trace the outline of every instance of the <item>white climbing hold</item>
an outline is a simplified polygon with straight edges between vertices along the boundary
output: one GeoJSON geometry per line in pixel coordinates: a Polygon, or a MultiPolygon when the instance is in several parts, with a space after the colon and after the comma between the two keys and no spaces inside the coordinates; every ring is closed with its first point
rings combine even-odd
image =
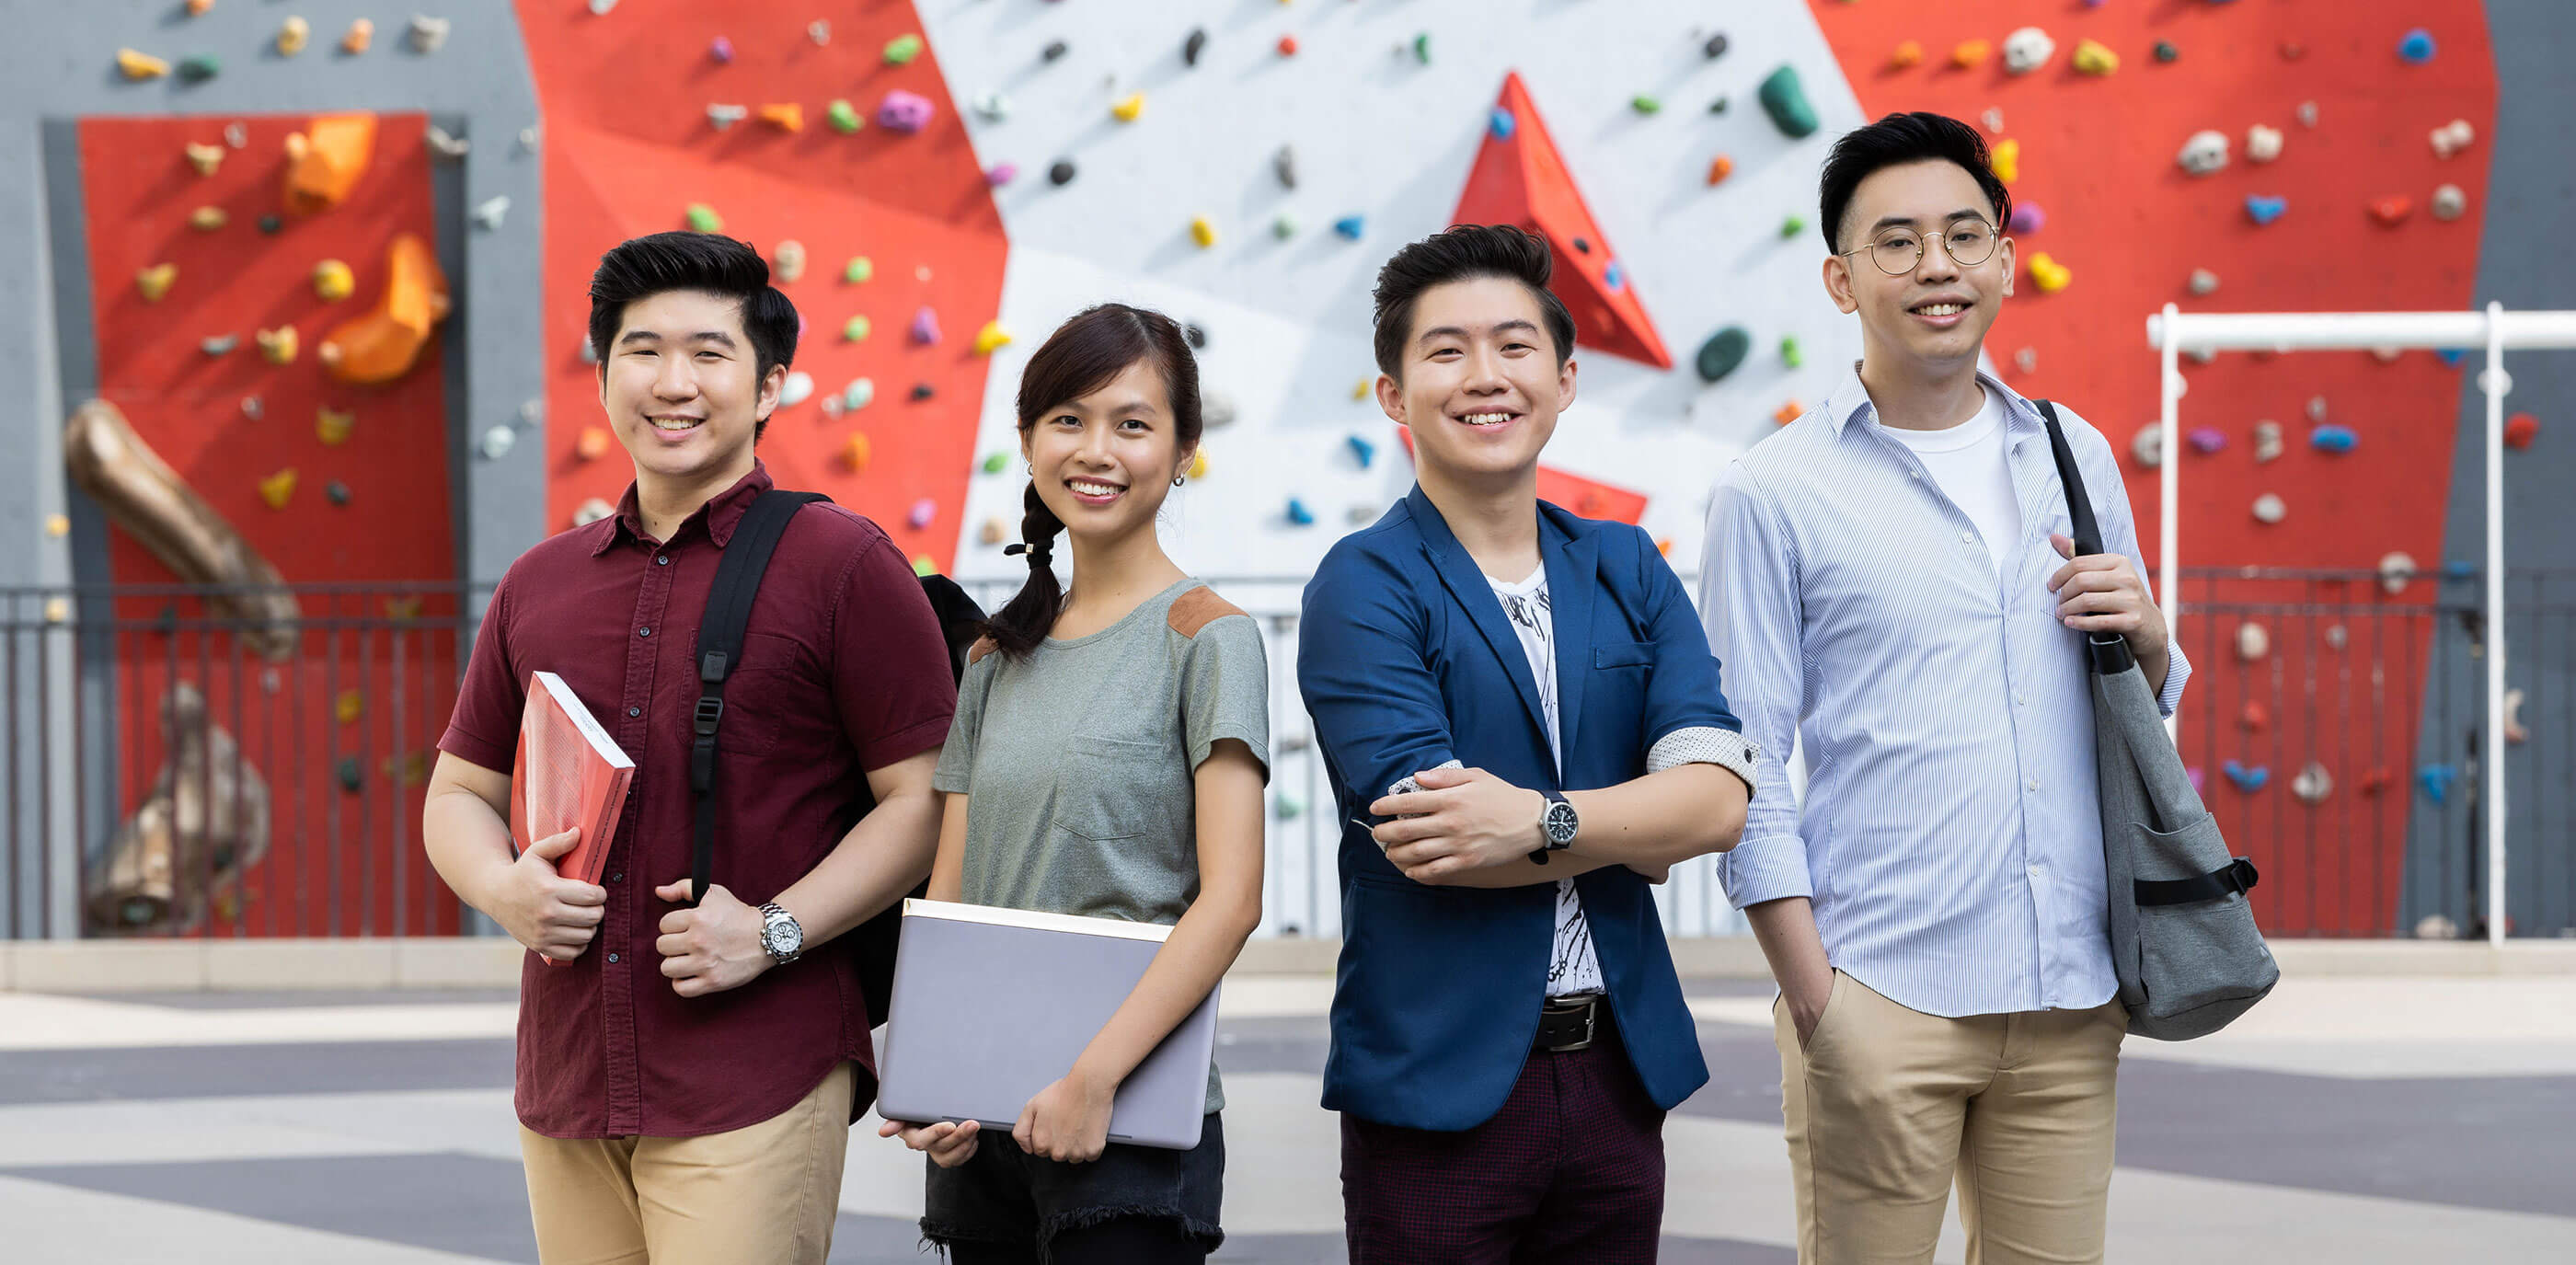
{"type": "Polygon", "coordinates": [[[2455,119],[2450,123],[2435,129],[2429,135],[2430,144],[2437,156],[2446,159],[2467,148],[2474,142],[2475,130],[2466,119],[2455,119]]]}
{"type": "Polygon", "coordinates": [[[2268,163],[2280,157],[2284,142],[2284,134],[2280,130],[2256,123],[2248,129],[2245,145],[2245,155],[2251,163],[2268,163]]]}
{"type": "Polygon", "coordinates": [[[614,507],[602,498],[594,497],[586,500],[577,507],[572,517],[573,524],[577,527],[584,526],[609,518],[614,514],[614,507]]]}
{"type": "Polygon", "coordinates": [[[507,455],[515,446],[516,432],[508,425],[496,425],[487,429],[481,437],[479,448],[482,456],[488,460],[497,460],[507,455]]]}
{"type": "Polygon", "coordinates": [[[2160,467],[2162,460],[2162,427],[2160,422],[2151,422],[2140,428],[2132,441],[2132,458],[2143,468],[2155,469],[2160,467]]]}
{"type": "Polygon", "coordinates": [[[465,138],[454,136],[436,125],[427,125],[424,135],[426,142],[436,156],[449,161],[461,160],[469,151],[469,141],[465,138]]]}
{"type": "Polygon", "coordinates": [[[828,46],[831,36],[831,24],[826,20],[819,19],[810,23],[807,29],[807,33],[812,42],[818,46],[828,46]]]}
{"type": "Polygon", "coordinates": [[[2205,347],[2196,348],[2185,354],[2196,363],[2204,365],[2214,363],[2217,358],[2217,352],[2215,348],[2205,347]]]}
{"type": "Polygon", "coordinates": [[[2027,374],[2035,372],[2038,360],[2036,349],[2026,345],[2016,351],[2013,359],[2015,367],[2020,373],[2027,374]]]}
{"type": "Polygon", "coordinates": [[[506,195],[496,195],[476,205],[472,214],[477,226],[486,231],[496,231],[501,227],[510,205],[510,198],[506,195]]]}
{"type": "Polygon", "coordinates": [[[2008,72],[2017,75],[2026,74],[2045,65],[2055,51],[2055,42],[2043,29],[2033,26],[2027,26],[2011,32],[2005,39],[2002,46],[2003,63],[2008,72]]]}
{"type": "Polygon", "coordinates": [[[2267,463],[2280,457],[2285,448],[2282,426],[2276,421],[2264,420],[2256,423],[2253,432],[2254,459],[2259,463],[2267,463]]]}
{"type": "Polygon", "coordinates": [[[2402,593],[2418,570],[2417,562],[2405,551],[2391,551],[2380,560],[2377,569],[2383,591],[2392,596],[2402,593]]]}
{"type": "Polygon", "coordinates": [[[2220,278],[2216,273],[2204,268],[2194,269],[2189,278],[2188,285],[2190,292],[2197,296],[2205,296],[2215,292],[2220,287],[2220,278]]]}
{"type": "Polygon", "coordinates": [[[248,132],[246,126],[239,121],[226,125],[223,134],[224,138],[229,147],[236,150],[245,149],[248,143],[248,132]]]}
{"type": "Polygon", "coordinates": [[[527,153],[535,153],[539,147],[541,136],[540,128],[536,125],[531,125],[520,129],[516,138],[520,151],[527,153]]]}
{"type": "Polygon", "coordinates": [[[1001,122],[1007,119],[1011,112],[1011,100],[999,91],[988,91],[974,98],[971,107],[979,117],[988,122],[1001,122]]]}
{"type": "Polygon", "coordinates": [[[2268,654],[2270,647],[2268,628],[2260,622],[2248,621],[2240,624],[2237,630],[2235,641],[2237,654],[2240,660],[2248,662],[2260,660],[2268,654]]]}
{"type": "Polygon", "coordinates": [[[841,394],[842,405],[846,411],[857,411],[866,407],[874,401],[875,389],[872,379],[860,376],[847,384],[841,394]]]}
{"type": "Polygon", "coordinates": [[[2313,128],[2318,125],[2319,111],[2316,101],[2310,100],[2301,103],[2296,109],[2296,117],[2303,126],[2313,128]]]}
{"type": "Polygon", "coordinates": [[[411,20],[408,32],[408,37],[413,50],[421,54],[434,54],[442,49],[450,30],[450,23],[447,19],[415,14],[411,20]]]}
{"type": "Polygon", "coordinates": [[[2286,503],[2278,494],[2266,493],[2258,497],[2252,505],[2252,514],[2257,520],[2266,524],[2277,524],[2285,518],[2287,512],[2286,503]]]}
{"type": "Polygon", "coordinates": [[[2504,698],[2504,737],[2508,744],[2521,744],[2527,742],[2529,733],[2520,716],[2521,709],[2525,700],[2525,691],[2519,688],[2511,688],[2506,691],[2504,698]]]}
{"type": "Polygon", "coordinates": [[[749,107],[738,103],[710,103],[706,108],[706,115],[711,126],[720,131],[726,130],[749,116],[749,107]]]}
{"type": "Polygon", "coordinates": [[[2402,357],[2404,348],[2396,346],[2381,346],[2371,349],[2371,355],[2381,363],[2393,363],[2402,357]]]}
{"type": "Polygon", "coordinates": [[[1980,120],[1989,133],[2000,134],[2004,128],[2004,117],[1999,107],[1989,107],[1980,115],[1980,120]]]}
{"type": "Polygon", "coordinates": [[[2323,639],[2329,648],[2340,650],[2347,645],[2349,634],[2345,625],[2339,623],[2328,626],[2323,632],[2323,639]]]}
{"type": "Polygon", "coordinates": [[[2210,175],[2226,167],[2228,163],[2229,140],[2225,134],[2214,130],[2204,130],[2190,135],[2177,155],[2177,163],[2194,176],[2210,175]]]}
{"type": "Polygon", "coordinates": [[[779,407],[793,407],[811,396],[815,385],[810,374],[800,371],[792,371],[786,378],[782,386],[779,397],[779,407]]]}
{"type": "Polygon", "coordinates": [[[2467,204],[2465,192],[2458,185],[2446,183],[2438,187],[2432,194],[2429,205],[2430,214],[2438,221],[2455,221],[2465,213],[2467,204]]]}
{"type": "Polygon", "coordinates": [[[2320,762],[2310,761],[2291,781],[2291,792],[2304,803],[2313,805],[2323,801],[2332,793],[2334,782],[2328,770],[2320,762]]]}
{"type": "Polygon", "coordinates": [[[1228,393],[1217,390],[1206,390],[1202,392],[1201,419],[1203,427],[1221,427],[1233,423],[1239,417],[1239,408],[1234,398],[1228,393]]]}

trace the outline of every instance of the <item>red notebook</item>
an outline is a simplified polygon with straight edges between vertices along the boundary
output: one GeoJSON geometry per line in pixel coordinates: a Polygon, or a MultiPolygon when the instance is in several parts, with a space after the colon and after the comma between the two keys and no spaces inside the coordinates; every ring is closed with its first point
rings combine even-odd
{"type": "Polygon", "coordinates": [[[563,680],[552,672],[536,671],[530,681],[513,772],[510,822],[514,845],[523,852],[537,841],[577,825],[583,831],[575,847],[556,863],[559,875],[596,885],[620,819],[635,766],[563,680]]]}

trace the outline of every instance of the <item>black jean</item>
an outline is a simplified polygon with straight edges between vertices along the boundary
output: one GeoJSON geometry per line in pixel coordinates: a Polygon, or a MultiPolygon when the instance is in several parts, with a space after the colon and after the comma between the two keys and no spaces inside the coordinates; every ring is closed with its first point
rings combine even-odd
{"type": "Polygon", "coordinates": [[[1224,1241],[1219,1224],[1225,1156],[1221,1115],[1206,1116],[1199,1145],[1188,1152],[1111,1143],[1098,1160],[1078,1165],[1047,1160],[1024,1153],[1006,1131],[983,1134],[975,1155],[958,1168],[942,1169],[928,1162],[923,1238],[947,1250],[955,1265],[1002,1265],[1006,1263],[1183,1262],[1196,1265],[1224,1241]]]}
{"type": "Polygon", "coordinates": [[[1122,1216],[1096,1225],[1057,1232],[1049,1242],[1043,1259],[1035,1245],[1005,1245],[959,1240],[947,1248],[952,1265],[1039,1265],[1042,1260],[1048,1265],[1203,1265],[1209,1250],[1177,1221],[1166,1217],[1122,1216]]]}

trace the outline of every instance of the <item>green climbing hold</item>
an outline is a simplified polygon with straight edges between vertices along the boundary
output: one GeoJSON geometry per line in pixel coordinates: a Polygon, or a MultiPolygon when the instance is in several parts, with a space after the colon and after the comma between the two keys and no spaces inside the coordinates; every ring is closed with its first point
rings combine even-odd
{"type": "Polygon", "coordinates": [[[1652,115],[1658,113],[1662,107],[1658,99],[1650,95],[1641,94],[1632,98],[1631,105],[1632,110],[1641,115],[1652,115]]]}
{"type": "Polygon", "coordinates": [[[1780,355],[1785,366],[1794,369],[1803,366],[1803,351],[1798,339],[1793,334],[1782,338],[1779,345],[1780,355]]]}
{"type": "Polygon", "coordinates": [[[2156,61],[2164,63],[2172,63],[2179,58],[2179,48],[2169,41],[2158,41],[2153,47],[2152,52],[2156,61]]]}
{"type": "Polygon", "coordinates": [[[843,273],[845,283],[856,284],[868,282],[873,277],[873,264],[871,258],[864,256],[857,256],[850,259],[846,265],[843,273]]]}
{"type": "Polygon", "coordinates": [[[1796,237],[1806,229],[1806,223],[1803,217],[1794,214],[1784,217],[1781,227],[1780,234],[1783,239],[1796,237]]]}
{"type": "Polygon", "coordinates": [[[177,75],[182,81],[194,83],[212,79],[220,73],[221,64],[218,58],[211,54],[195,54],[182,59],[177,66],[177,75]]]}
{"type": "Polygon", "coordinates": [[[851,134],[861,129],[864,122],[850,101],[844,99],[835,99],[828,104],[827,119],[833,129],[843,134],[851,134]]]}
{"type": "Polygon", "coordinates": [[[1727,112],[1731,99],[1725,94],[1721,94],[1714,99],[1709,108],[1709,114],[1723,114],[1727,112]]]}
{"type": "Polygon", "coordinates": [[[984,458],[981,469],[988,474],[998,474],[1006,472],[1009,462],[1008,453],[1001,451],[995,451],[984,458]]]}
{"type": "Polygon", "coordinates": [[[1283,240],[1293,237],[1297,232],[1300,225],[1293,215],[1283,212],[1274,218],[1270,229],[1275,237],[1283,240]]]}
{"type": "Polygon", "coordinates": [[[919,34],[905,33],[888,42],[883,51],[884,64],[898,66],[908,64],[917,58],[923,50],[924,44],[919,34]]]}
{"type": "Polygon", "coordinates": [[[693,231],[704,233],[714,233],[722,230],[722,219],[711,206],[701,203],[693,203],[688,206],[685,213],[688,227],[693,231]]]}
{"type": "Polygon", "coordinates": [[[1793,139],[1803,138],[1814,133],[1819,127],[1818,116],[1807,98],[1795,68],[1783,64],[1762,81],[1758,91],[1758,100],[1773,122],[1785,135],[1793,139]]]}
{"type": "Polygon", "coordinates": [[[1430,39],[1428,32],[1417,34],[1412,43],[1412,50],[1417,61],[1421,64],[1427,64],[1431,62],[1430,39]]]}
{"type": "Polygon", "coordinates": [[[1750,335],[1742,326],[1728,326],[1713,335],[1702,344],[1695,357],[1695,368],[1704,381],[1715,384],[1740,366],[1749,353],[1750,335]]]}
{"type": "Polygon", "coordinates": [[[841,334],[845,341],[855,342],[865,340],[872,332],[872,325],[868,317],[861,315],[850,317],[845,323],[841,334]]]}

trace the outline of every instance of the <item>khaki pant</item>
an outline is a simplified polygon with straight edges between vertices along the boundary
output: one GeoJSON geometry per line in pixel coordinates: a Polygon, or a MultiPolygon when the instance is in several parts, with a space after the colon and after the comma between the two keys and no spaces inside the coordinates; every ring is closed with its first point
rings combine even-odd
{"type": "Polygon", "coordinates": [[[1795,1186],[1800,1265],[1930,1265],[1954,1179],[1959,1195],[1968,1265],[2102,1262],[2106,1202],[2113,1165],[2118,1047],[2126,1031],[2126,1013],[2116,1001],[2095,1009],[1941,1018],[1906,1009],[1837,970],[1827,1006],[1803,1052],[1785,1004],[1775,1004],[1775,1039],[1782,1056],[1786,1135],[1795,1186]]]}
{"type": "Polygon", "coordinates": [[[823,1265],[829,1251],[849,1133],[849,1113],[855,1085],[853,1065],[843,1062],[800,1102],[767,1121],[719,1134],[682,1138],[554,1139],[520,1128],[522,1148],[539,1253],[542,1265],[823,1265]]]}

